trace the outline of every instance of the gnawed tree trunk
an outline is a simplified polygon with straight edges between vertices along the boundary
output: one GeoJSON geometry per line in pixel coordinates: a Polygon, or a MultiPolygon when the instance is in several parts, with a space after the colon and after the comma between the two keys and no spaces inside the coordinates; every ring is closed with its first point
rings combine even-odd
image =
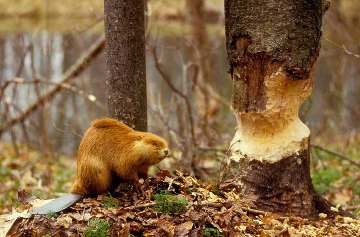
{"type": "Polygon", "coordinates": [[[275,1],[263,0],[254,1],[250,0],[225,0],[225,19],[227,50],[231,76],[233,81],[233,90],[232,107],[238,121],[238,125],[235,136],[231,143],[229,150],[227,177],[237,177],[242,187],[241,192],[250,205],[259,209],[287,215],[310,216],[316,213],[315,207],[316,197],[311,181],[309,163],[310,158],[309,145],[310,130],[298,117],[299,108],[310,94],[312,89],[315,63],[319,53],[322,22],[322,18],[326,8],[323,0],[279,0],[275,1]]]}
{"type": "Polygon", "coordinates": [[[146,78],[145,55],[145,32],[144,9],[144,0],[105,0],[105,26],[106,48],[106,64],[107,72],[106,87],[108,115],[124,122],[137,130],[143,131],[147,131],[147,115],[146,92],[146,78]]]}

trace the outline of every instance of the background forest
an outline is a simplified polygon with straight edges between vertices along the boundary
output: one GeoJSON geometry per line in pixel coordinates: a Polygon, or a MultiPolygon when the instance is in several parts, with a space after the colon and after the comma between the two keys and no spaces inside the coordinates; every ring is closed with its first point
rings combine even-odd
{"type": "MultiPolygon", "coordinates": [[[[105,80],[105,65],[104,52],[92,59],[83,72],[68,82],[63,83],[64,76],[82,55],[103,33],[103,1],[89,0],[78,1],[64,0],[34,0],[10,1],[0,0],[0,154],[0,214],[8,212],[16,205],[17,189],[21,188],[45,199],[68,191],[74,178],[76,152],[83,133],[88,127],[91,120],[106,115],[105,80]],[[43,103],[39,99],[57,86],[58,90],[43,103]],[[9,123],[20,116],[25,117],[10,128],[9,123]],[[37,108],[24,114],[33,104],[37,108]]],[[[230,110],[231,85],[226,58],[225,44],[223,0],[204,0],[202,5],[193,4],[200,1],[149,0],[146,15],[148,110],[148,120],[149,130],[166,138],[172,151],[172,158],[164,161],[160,166],[166,169],[179,169],[190,162],[195,175],[205,179],[214,178],[234,134],[235,118],[230,110]]],[[[360,53],[360,0],[332,0],[330,8],[324,18],[321,52],[318,60],[314,92],[301,110],[301,117],[312,131],[312,177],[316,190],[331,201],[358,215],[360,210],[360,53]]]]}

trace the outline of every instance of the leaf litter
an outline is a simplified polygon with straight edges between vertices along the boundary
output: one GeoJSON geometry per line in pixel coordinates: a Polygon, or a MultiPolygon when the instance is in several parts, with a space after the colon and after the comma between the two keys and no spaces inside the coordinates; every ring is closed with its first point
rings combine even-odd
{"type": "MultiPolygon", "coordinates": [[[[251,209],[242,200],[238,193],[239,188],[234,179],[219,184],[205,183],[188,174],[184,174],[178,171],[173,174],[167,171],[161,170],[155,178],[150,178],[141,184],[137,188],[130,183],[122,183],[110,196],[117,204],[113,206],[108,204],[109,195],[100,195],[96,197],[86,198],[59,214],[50,213],[44,216],[38,215],[31,216],[23,214],[12,218],[11,228],[8,232],[8,236],[89,236],[89,224],[93,219],[97,223],[104,223],[102,232],[92,236],[143,236],[224,236],[256,236],[265,237],[284,236],[299,237],[312,236],[316,237],[327,236],[360,236],[360,220],[339,216],[329,218],[322,214],[319,220],[312,220],[293,217],[284,217],[251,209]],[[182,200],[186,199],[186,209],[180,212],[164,213],[155,208],[157,204],[153,197],[157,194],[176,196],[182,200]]],[[[22,190],[19,193],[21,205],[17,208],[27,209],[34,200],[22,190]]],[[[9,219],[13,213],[9,216],[0,216],[0,228],[5,219],[9,219]]]]}

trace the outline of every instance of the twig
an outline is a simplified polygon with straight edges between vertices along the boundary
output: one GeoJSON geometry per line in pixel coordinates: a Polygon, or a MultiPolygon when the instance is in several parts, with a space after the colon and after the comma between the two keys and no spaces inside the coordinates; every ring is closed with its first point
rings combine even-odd
{"type": "Polygon", "coordinates": [[[344,44],[342,45],[339,44],[334,42],[327,38],[323,38],[327,41],[337,47],[344,50],[345,53],[349,55],[353,56],[358,59],[360,59],[360,54],[356,54],[348,50],[344,44]]]}
{"type": "Polygon", "coordinates": [[[16,124],[22,122],[38,109],[41,105],[50,100],[53,99],[56,94],[64,88],[60,85],[64,83],[69,83],[72,79],[77,77],[80,73],[84,71],[84,70],[95,57],[101,52],[105,45],[105,38],[103,34],[88,50],[83,53],[73,66],[70,67],[67,71],[62,77],[60,83],[47,93],[39,98],[36,102],[29,106],[22,114],[15,118],[10,120],[7,124],[0,129],[0,135],[6,131],[11,128],[16,124]]]}
{"type": "Polygon", "coordinates": [[[344,160],[345,160],[354,165],[360,167],[360,164],[356,162],[352,159],[343,155],[329,150],[318,145],[314,145],[312,144],[311,146],[312,148],[320,150],[332,155],[336,156],[344,160]]]}
{"type": "Polygon", "coordinates": [[[89,101],[94,103],[100,108],[104,109],[105,107],[104,105],[97,101],[96,97],[94,95],[90,94],[88,94],[84,91],[68,83],[59,83],[42,80],[38,79],[30,80],[25,80],[22,78],[16,78],[12,80],[6,80],[5,83],[7,84],[11,83],[16,84],[33,84],[37,85],[37,84],[41,83],[45,85],[61,86],[62,88],[70,91],[81,96],[85,99],[89,100],[89,101]]]}
{"type": "Polygon", "coordinates": [[[264,211],[259,210],[246,207],[241,207],[242,210],[247,212],[250,213],[260,215],[264,215],[267,213],[264,211]]]}
{"type": "Polygon", "coordinates": [[[123,208],[127,210],[142,208],[151,207],[152,207],[156,204],[153,202],[148,202],[150,203],[139,204],[141,205],[136,205],[125,207],[123,208]]]}
{"type": "MultiPolygon", "coordinates": [[[[82,138],[83,138],[82,134],[80,134],[77,132],[76,131],[73,127],[71,127],[72,133],[76,136],[81,139],[82,138]]],[[[53,126],[57,131],[65,133],[68,132],[64,129],[62,129],[58,127],[54,124],[53,125],[53,126]]]]}

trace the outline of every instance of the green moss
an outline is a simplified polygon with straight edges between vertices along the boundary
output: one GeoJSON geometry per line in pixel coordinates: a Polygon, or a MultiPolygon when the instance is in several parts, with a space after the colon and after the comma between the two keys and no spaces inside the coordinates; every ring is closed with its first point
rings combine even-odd
{"type": "Polygon", "coordinates": [[[219,233],[221,232],[216,228],[210,227],[206,227],[204,230],[204,236],[209,237],[218,237],[223,236],[219,233]]]}
{"type": "Polygon", "coordinates": [[[161,192],[163,193],[156,194],[154,195],[155,205],[155,211],[164,213],[179,214],[186,212],[188,203],[186,199],[178,196],[169,194],[165,192],[161,192]]]}
{"type": "Polygon", "coordinates": [[[110,193],[106,193],[108,194],[103,198],[103,202],[105,206],[105,207],[110,208],[116,208],[120,206],[120,204],[118,200],[119,199],[114,198],[110,193]]]}
{"type": "Polygon", "coordinates": [[[340,172],[334,167],[327,167],[318,170],[312,174],[312,179],[314,187],[318,193],[323,194],[328,192],[331,188],[331,184],[335,181],[341,178],[342,176],[341,172],[340,172]]]}
{"type": "Polygon", "coordinates": [[[92,219],[89,221],[84,233],[86,237],[106,237],[110,236],[108,233],[110,229],[110,227],[107,221],[94,218],[96,219],[92,219]]]}

